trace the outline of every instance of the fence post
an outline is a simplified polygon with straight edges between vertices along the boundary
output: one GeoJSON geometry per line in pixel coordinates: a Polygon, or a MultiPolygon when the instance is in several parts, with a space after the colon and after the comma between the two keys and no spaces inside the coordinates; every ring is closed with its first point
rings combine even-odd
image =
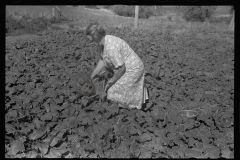
{"type": "Polygon", "coordinates": [[[235,16],[234,18],[235,14],[234,16],[234,10],[232,14],[232,19],[230,23],[229,29],[232,31],[234,31],[234,26],[235,16]]]}
{"type": "Polygon", "coordinates": [[[136,6],[135,9],[135,29],[137,29],[138,25],[138,18],[139,10],[139,6],[136,6]]]}
{"type": "Polygon", "coordinates": [[[205,21],[204,24],[205,22],[205,27],[210,27],[210,23],[208,18],[207,17],[205,21]]]}
{"type": "Polygon", "coordinates": [[[52,11],[52,16],[55,17],[55,11],[53,10],[55,10],[53,6],[52,11]]]}
{"type": "Polygon", "coordinates": [[[24,16],[28,15],[27,14],[26,10],[24,10],[24,16]]]}

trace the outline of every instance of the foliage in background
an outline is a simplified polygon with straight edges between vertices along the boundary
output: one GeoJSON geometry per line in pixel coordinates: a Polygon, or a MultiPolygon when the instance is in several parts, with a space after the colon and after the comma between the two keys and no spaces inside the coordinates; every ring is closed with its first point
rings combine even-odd
{"type": "Polygon", "coordinates": [[[230,14],[233,14],[234,8],[234,6],[231,6],[231,9],[229,10],[230,14]]]}
{"type": "Polygon", "coordinates": [[[203,22],[207,19],[210,19],[214,13],[215,10],[217,6],[179,6],[181,7],[177,7],[178,13],[181,13],[183,18],[187,21],[194,21],[203,22]]]}
{"type": "MultiPolygon", "coordinates": [[[[129,17],[134,17],[135,15],[135,6],[118,5],[114,5],[116,6],[112,6],[111,8],[114,13],[120,16],[129,17]]],[[[151,16],[155,15],[152,7],[148,6],[139,6],[139,18],[147,19],[148,18],[151,16]]]]}
{"type": "Polygon", "coordinates": [[[85,5],[85,8],[95,9],[99,9],[97,5],[85,5]]]}
{"type": "MultiPolygon", "coordinates": [[[[61,6],[62,13],[70,20],[76,20],[76,22],[73,22],[74,26],[78,28],[84,29],[89,23],[97,21],[105,27],[121,27],[125,26],[132,27],[134,26],[134,19],[121,16],[116,16],[109,12],[98,10],[92,10],[84,9],[84,6],[78,6],[78,8],[72,7],[68,7],[61,6]]],[[[155,12],[156,16],[150,19],[139,19],[139,29],[150,30],[165,30],[168,25],[173,26],[173,31],[178,33],[186,29],[188,30],[190,26],[181,18],[181,14],[177,14],[177,19],[175,16],[177,6],[153,6],[149,7],[145,6],[143,7],[151,9],[155,12]],[[177,23],[171,23],[176,22],[177,23]]],[[[5,10],[9,13],[14,14],[13,18],[9,16],[5,22],[6,24],[6,33],[13,31],[15,36],[17,32],[23,32],[19,19],[22,18],[22,15],[25,15],[25,20],[29,19],[34,19],[41,16],[42,11],[45,18],[51,18],[52,12],[52,7],[50,6],[39,7],[33,6],[7,6],[5,10]]],[[[224,32],[228,32],[230,20],[229,12],[230,6],[223,6],[217,8],[213,16],[209,20],[209,25],[203,25],[206,23],[197,22],[191,23],[191,31],[199,30],[209,32],[224,32]]],[[[111,5],[107,6],[99,5],[98,8],[103,8],[111,10],[114,6],[111,5]]],[[[56,24],[48,28],[57,29],[56,24]]],[[[132,6],[132,11],[135,12],[135,6],[132,6]]],[[[27,30],[25,33],[29,33],[27,30]]],[[[60,29],[60,27],[57,28],[60,29]]]]}
{"type": "Polygon", "coordinates": [[[154,7],[148,6],[140,6],[139,9],[139,17],[142,18],[148,18],[155,15],[153,8],[154,7]]]}
{"type": "Polygon", "coordinates": [[[101,5],[99,6],[106,9],[109,9],[113,6],[111,5],[101,5]]]}
{"type": "Polygon", "coordinates": [[[209,20],[210,23],[216,23],[214,24],[218,23],[221,23],[230,24],[232,17],[230,16],[226,17],[211,17],[209,20]]]}
{"type": "Polygon", "coordinates": [[[134,17],[135,11],[134,6],[130,6],[118,5],[114,5],[116,6],[112,6],[111,8],[115,14],[119,15],[120,16],[130,17],[134,17]]]}
{"type": "Polygon", "coordinates": [[[61,22],[61,20],[59,19],[53,18],[47,19],[49,18],[41,17],[33,18],[28,15],[24,15],[22,16],[18,14],[16,18],[16,15],[8,14],[6,15],[5,30],[6,36],[13,35],[17,35],[29,33],[34,33],[39,32],[45,30],[53,24],[56,24],[61,22]]]}

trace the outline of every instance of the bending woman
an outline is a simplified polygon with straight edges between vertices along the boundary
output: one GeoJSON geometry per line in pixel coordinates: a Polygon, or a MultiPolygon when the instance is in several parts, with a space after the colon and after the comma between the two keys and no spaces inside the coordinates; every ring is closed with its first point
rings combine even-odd
{"type": "Polygon", "coordinates": [[[100,56],[101,58],[91,76],[91,80],[105,67],[112,70],[114,72],[114,76],[107,82],[104,90],[107,94],[107,99],[114,101],[119,103],[121,107],[127,106],[130,108],[134,108],[141,109],[142,105],[148,97],[147,90],[144,84],[144,74],[145,76],[144,66],[142,61],[139,57],[131,48],[125,41],[118,37],[111,35],[106,35],[105,30],[97,23],[92,23],[87,27],[86,31],[86,35],[90,41],[96,44],[100,49],[100,56]]]}

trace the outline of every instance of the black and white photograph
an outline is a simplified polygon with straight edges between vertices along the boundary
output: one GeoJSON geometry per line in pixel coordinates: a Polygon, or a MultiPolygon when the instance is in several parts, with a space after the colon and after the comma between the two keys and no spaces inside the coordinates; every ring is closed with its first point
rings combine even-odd
{"type": "Polygon", "coordinates": [[[234,6],[228,5],[136,5],[132,5],[126,5],[120,4],[108,5],[5,5],[5,152],[5,158],[170,158],[180,158],[215,159],[219,158],[234,159],[234,53],[235,13],[234,6]]]}

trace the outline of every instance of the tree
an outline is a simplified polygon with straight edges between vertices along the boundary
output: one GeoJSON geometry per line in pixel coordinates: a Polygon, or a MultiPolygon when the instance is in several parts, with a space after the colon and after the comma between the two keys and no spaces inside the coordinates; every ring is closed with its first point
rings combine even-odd
{"type": "Polygon", "coordinates": [[[180,7],[177,7],[177,11],[182,14],[183,18],[187,21],[198,21],[203,22],[208,19],[212,16],[216,8],[216,6],[184,6],[180,7]]]}

